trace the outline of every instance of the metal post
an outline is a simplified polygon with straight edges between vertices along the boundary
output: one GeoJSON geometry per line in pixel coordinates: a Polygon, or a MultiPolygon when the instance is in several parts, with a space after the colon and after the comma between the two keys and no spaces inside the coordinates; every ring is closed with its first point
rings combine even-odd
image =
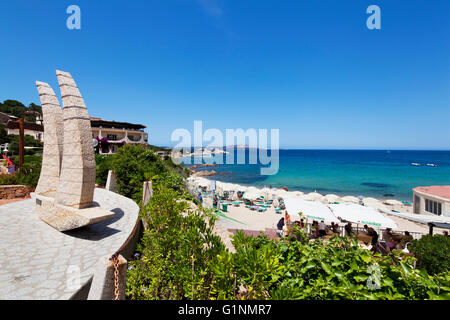
{"type": "Polygon", "coordinates": [[[18,120],[19,128],[19,169],[21,169],[23,165],[24,161],[24,120],[25,119],[21,118],[18,120]]]}
{"type": "Polygon", "coordinates": [[[434,227],[433,223],[428,223],[429,229],[429,234],[432,235],[433,235],[433,227],[434,227]]]}

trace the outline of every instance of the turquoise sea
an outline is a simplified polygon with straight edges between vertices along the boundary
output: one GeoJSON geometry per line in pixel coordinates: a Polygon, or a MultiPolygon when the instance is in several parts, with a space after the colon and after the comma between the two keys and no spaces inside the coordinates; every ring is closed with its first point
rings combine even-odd
{"type": "Polygon", "coordinates": [[[315,190],[322,194],[333,193],[339,195],[369,196],[377,198],[390,198],[412,201],[412,188],[419,186],[436,185],[450,185],[450,151],[413,151],[381,150],[279,150],[279,170],[276,175],[264,176],[260,174],[260,164],[223,164],[211,169],[221,174],[209,178],[221,181],[260,187],[271,185],[275,187],[287,187],[291,190],[299,190],[305,192],[311,192],[315,190]],[[427,166],[432,163],[437,166],[427,166]]]}

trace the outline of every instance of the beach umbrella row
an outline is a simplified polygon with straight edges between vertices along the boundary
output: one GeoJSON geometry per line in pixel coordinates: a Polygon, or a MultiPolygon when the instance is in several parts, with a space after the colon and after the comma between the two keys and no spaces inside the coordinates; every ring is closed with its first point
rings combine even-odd
{"type": "Polygon", "coordinates": [[[334,194],[328,194],[324,196],[324,200],[328,203],[332,203],[341,201],[340,200],[340,197],[334,194]]]}
{"type": "Polygon", "coordinates": [[[316,202],[295,198],[285,198],[284,202],[288,213],[293,220],[298,220],[303,217],[304,218],[322,221],[329,223],[333,222],[338,223],[339,221],[336,217],[327,206],[320,202],[316,202]],[[299,216],[300,211],[303,215],[299,216]]]}
{"type": "Polygon", "coordinates": [[[302,217],[320,221],[322,220],[328,223],[334,222],[337,223],[343,220],[364,225],[365,224],[372,227],[397,229],[398,228],[395,222],[389,218],[386,217],[373,208],[367,207],[352,203],[331,204],[328,206],[320,202],[315,201],[311,201],[295,198],[286,198],[284,201],[287,211],[293,220],[298,220],[302,217]],[[303,216],[299,216],[299,212],[303,212],[303,216]]]}
{"type": "Polygon", "coordinates": [[[386,217],[379,212],[375,209],[370,207],[363,206],[352,203],[342,203],[340,204],[330,204],[329,207],[335,216],[339,218],[353,223],[357,223],[374,227],[382,228],[386,228],[397,229],[396,223],[392,220],[386,217]]]}
{"type": "Polygon", "coordinates": [[[341,202],[345,202],[359,204],[360,201],[361,200],[354,196],[345,196],[341,198],[341,202]]]}

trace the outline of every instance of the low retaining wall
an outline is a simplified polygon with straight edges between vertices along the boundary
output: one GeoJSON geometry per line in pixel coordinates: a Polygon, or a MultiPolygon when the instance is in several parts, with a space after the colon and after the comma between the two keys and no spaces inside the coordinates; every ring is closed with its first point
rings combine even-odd
{"type": "Polygon", "coordinates": [[[0,199],[10,199],[21,198],[30,197],[30,193],[33,192],[35,188],[33,187],[26,186],[22,185],[0,185],[0,199]]]}

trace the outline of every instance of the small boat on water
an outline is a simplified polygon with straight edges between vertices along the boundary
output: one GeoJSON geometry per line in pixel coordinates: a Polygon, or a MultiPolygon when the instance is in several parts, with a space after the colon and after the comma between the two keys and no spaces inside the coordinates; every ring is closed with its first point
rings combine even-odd
{"type": "Polygon", "coordinates": [[[411,164],[411,165],[416,166],[420,166],[420,163],[414,163],[416,162],[412,163],[411,164]]]}
{"type": "Polygon", "coordinates": [[[430,163],[432,164],[427,164],[427,166],[436,167],[438,166],[435,164],[430,163]]]}

